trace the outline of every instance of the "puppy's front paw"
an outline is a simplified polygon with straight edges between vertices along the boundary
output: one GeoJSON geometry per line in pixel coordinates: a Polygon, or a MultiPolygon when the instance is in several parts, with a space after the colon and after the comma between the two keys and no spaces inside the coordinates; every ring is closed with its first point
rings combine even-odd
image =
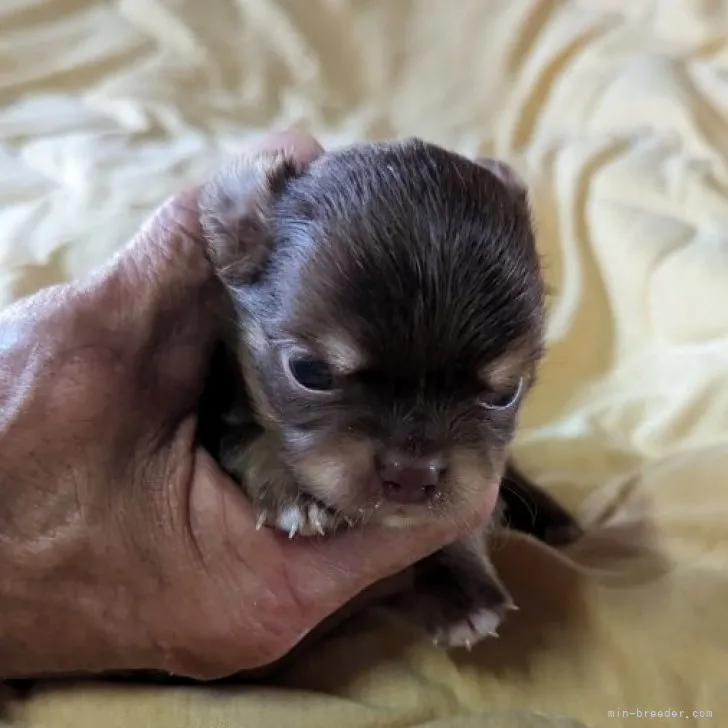
{"type": "Polygon", "coordinates": [[[415,578],[414,605],[436,645],[446,648],[459,647],[471,648],[486,637],[498,637],[498,629],[507,612],[517,609],[508,593],[499,581],[488,559],[462,542],[449,546],[417,565],[415,578]]]}
{"type": "Polygon", "coordinates": [[[290,539],[296,536],[322,536],[334,530],[336,524],[334,514],[322,505],[311,499],[305,498],[300,498],[295,502],[270,512],[261,511],[258,521],[258,527],[268,525],[288,533],[290,539]]]}
{"type": "Polygon", "coordinates": [[[285,532],[291,537],[324,535],[334,529],[336,522],[334,513],[301,490],[292,473],[280,457],[281,448],[274,435],[268,431],[251,442],[244,448],[230,447],[223,451],[222,465],[237,480],[256,506],[258,514],[257,527],[268,526],[285,532]]]}
{"type": "Polygon", "coordinates": [[[498,637],[498,629],[507,610],[515,608],[511,605],[505,605],[489,607],[483,606],[479,607],[474,604],[472,610],[460,618],[456,618],[446,610],[441,615],[431,614],[431,632],[434,645],[449,648],[464,647],[469,650],[480,641],[488,637],[498,637]]]}

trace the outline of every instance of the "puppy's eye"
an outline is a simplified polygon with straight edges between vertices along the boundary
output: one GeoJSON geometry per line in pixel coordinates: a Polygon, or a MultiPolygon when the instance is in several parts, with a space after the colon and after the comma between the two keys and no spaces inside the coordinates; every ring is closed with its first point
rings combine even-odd
{"type": "Polygon", "coordinates": [[[491,393],[482,397],[480,401],[483,406],[487,409],[494,410],[507,410],[513,408],[518,402],[522,395],[524,387],[524,380],[521,376],[517,385],[506,391],[495,393],[491,393]]]}
{"type": "Polygon", "coordinates": [[[298,357],[291,357],[289,360],[289,369],[291,374],[298,384],[306,389],[314,391],[327,391],[332,389],[334,382],[333,375],[330,369],[326,363],[321,361],[308,358],[298,357]]]}

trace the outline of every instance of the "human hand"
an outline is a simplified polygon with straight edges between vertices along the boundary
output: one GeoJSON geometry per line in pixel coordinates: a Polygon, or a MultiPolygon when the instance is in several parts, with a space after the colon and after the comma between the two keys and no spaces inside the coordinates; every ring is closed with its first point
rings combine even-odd
{"type": "MultiPolygon", "coordinates": [[[[255,517],[243,494],[196,442],[196,412],[216,342],[220,335],[222,292],[208,261],[198,219],[196,189],[174,197],[157,211],[138,234],[108,265],[84,280],[47,289],[0,312],[0,615],[0,677],[143,669],[209,679],[268,664],[291,650],[308,632],[366,588],[398,572],[456,538],[489,516],[498,494],[492,492],[468,524],[440,524],[404,531],[370,527],[348,531],[327,539],[288,539],[270,529],[256,530],[255,517]]],[[[288,132],[270,137],[263,146],[270,149],[288,147],[303,160],[314,158],[323,151],[309,136],[288,132]]]]}

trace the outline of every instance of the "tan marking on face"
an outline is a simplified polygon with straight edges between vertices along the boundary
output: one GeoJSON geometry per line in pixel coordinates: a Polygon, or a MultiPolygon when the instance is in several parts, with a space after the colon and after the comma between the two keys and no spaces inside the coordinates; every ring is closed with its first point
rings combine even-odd
{"type": "Polygon", "coordinates": [[[498,487],[505,468],[506,458],[505,453],[491,452],[483,453],[470,450],[456,450],[451,454],[449,471],[451,479],[449,487],[449,499],[451,506],[448,510],[455,517],[457,513],[469,514],[482,503],[485,494],[494,488],[498,487]]]}
{"type": "MultiPolygon", "coordinates": [[[[327,504],[344,511],[365,507],[365,503],[369,495],[364,486],[368,483],[372,473],[374,452],[372,444],[366,440],[344,435],[340,435],[315,443],[302,454],[295,458],[294,469],[298,478],[312,494],[327,504]]],[[[370,508],[375,503],[368,503],[370,508]]]]}
{"type": "Polygon", "coordinates": [[[365,359],[363,353],[355,343],[346,335],[337,332],[328,334],[319,340],[327,360],[335,370],[342,374],[349,374],[361,368],[364,364],[365,359]]]}
{"type": "Polygon", "coordinates": [[[486,366],[480,373],[481,379],[487,384],[496,388],[516,385],[521,377],[525,377],[528,382],[533,376],[535,365],[535,347],[531,341],[524,341],[515,345],[497,359],[486,366]]]}

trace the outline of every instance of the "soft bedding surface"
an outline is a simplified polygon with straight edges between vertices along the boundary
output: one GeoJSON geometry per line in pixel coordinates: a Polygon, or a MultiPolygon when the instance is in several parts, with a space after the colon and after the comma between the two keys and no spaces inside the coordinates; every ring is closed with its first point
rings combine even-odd
{"type": "Polygon", "coordinates": [[[515,452],[523,468],[577,512],[591,532],[584,541],[560,555],[516,536],[505,538],[495,557],[522,610],[505,625],[501,638],[464,655],[439,652],[383,611],[358,618],[266,687],[214,690],[87,686],[59,691],[40,689],[7,720],[34,728],[162,728],[222,726],[455,726],[535,726],[728,725],[728,1],[714,0],[1,0],[0,13],[0,306],[48,284],[84,274],[122,245],[153,207],[185,184],[200,180],[225,155],[269,127],[304,121],[327,144],[415,134],[468,154],[496,154],[514,162],[532,185],[541,246],[552,288],[550,349],[538,388],[528,402],[515,452]]]}

